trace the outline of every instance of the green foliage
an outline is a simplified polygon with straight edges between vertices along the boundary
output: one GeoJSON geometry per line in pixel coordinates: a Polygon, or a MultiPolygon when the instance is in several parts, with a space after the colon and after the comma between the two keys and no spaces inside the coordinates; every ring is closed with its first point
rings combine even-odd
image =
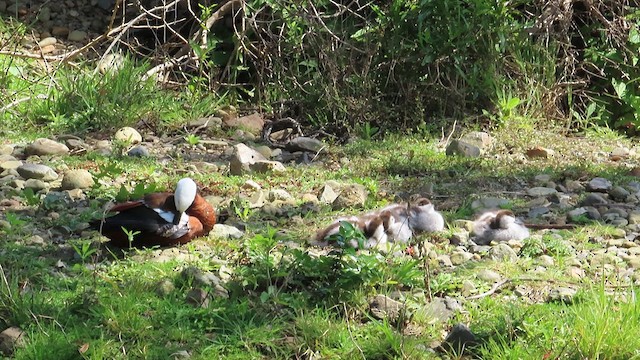
{"type": "Polygon", "coordinates": [[[138,66],[131,60],[125,61],[121,70],[102,74],[94,72],[70,71],[61,71],[59,82],[59,88],[46,100],[39,103],[34,110],[34,115],[39,118],[56,131],[85,132],[133,125],[145,113],[152,110],[148,107],[155,95],[155,87],[152,80],[143,80],[146,66],[138,66]]]}

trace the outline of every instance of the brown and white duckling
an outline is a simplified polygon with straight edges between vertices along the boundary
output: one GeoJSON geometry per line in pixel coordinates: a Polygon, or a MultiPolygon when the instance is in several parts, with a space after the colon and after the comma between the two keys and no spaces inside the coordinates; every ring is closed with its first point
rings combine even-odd
{"type": "Polygon", "coordinates": [[[488,244],[492,241],[496,241],[521,240],[529,237],[530,233],[522,221],[516,218],[512,211],[508,210],[494,210],[486,212],[481,215],[474,221],[472,234],[475,236],[475,242],[480,245],[488,244]]]}

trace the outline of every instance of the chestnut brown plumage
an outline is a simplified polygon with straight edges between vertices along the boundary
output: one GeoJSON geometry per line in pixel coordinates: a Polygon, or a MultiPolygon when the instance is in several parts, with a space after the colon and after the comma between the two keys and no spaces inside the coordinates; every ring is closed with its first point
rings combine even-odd
{"type": "Polygon", "coordinates": [[[110,239],[112,244],[119,247],[136,247],[169,246],[187,243],[193,239],[208,234],[216,223],[216,214],[212,206],[201,196],[197,194],[195,183],[190,179],[186,178],[179,181],[175,193],[164,192],[148,194],[142,200],[125,202],[115,205],[108,210],[111,214],[117,211],[116,215],[97,220],[91,223],[92,228],[97,230],[110,239]],[[129,238],[123,228],[132,233],[137,232],[130,245],[129,238]]]}

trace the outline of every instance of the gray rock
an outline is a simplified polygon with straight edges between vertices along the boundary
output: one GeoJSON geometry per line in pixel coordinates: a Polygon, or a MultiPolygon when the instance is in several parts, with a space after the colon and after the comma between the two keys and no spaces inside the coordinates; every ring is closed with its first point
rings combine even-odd
{"type": "Polygon", "coordinates": [[[509,201],[505,199],[492,197],[485,197],[472,201],[471,208],[475,211],[482,209],[497,209],[509,204],[509,201]]]}
{"type": "Polygon", "coordinates": [[[532,187],[534,188],[527,189],[527,193],[529,196],[536,197],[543,197],[555,194],[558,192],[554,188],[542,187],[532,187]]]}
{"type": "Polygon", "coordinates": [[[453,315],[453,311],[448,308],[446,301],[442,298],[438,297],[434,297],[432,301],[426,304],[421,310],[423,314],[425,319],[433,319],[441,322],[445,322],[449,320],[453,315]]]}
{"type": "Polygon", "coordinates": [[[27,338],[25,333],[18,327],[9,327],[0,333],[0,352],[8,356],[12,355],[15,349],[20,348],[25,346],[27,338]]]}
{"type": "Polygon", "coordinates": [[[100,58],[96,65],[101,74],[113,73],[123,68],[125,60],[124,56],[118,53],[111,53],[113,54],[108,54],[100,58]]]}
{"type": "Polygon", "coordinates": [[[47,37],[42,39],[38,42],[38,46],[40,47],[43,47],[51,45],[55,45],[57,43],[57,39],[54,37],[47,37]]]}
{"type": "Polygon", "coordinates": [[[231,175],[241,175],[247,172],[251,172],[250,165],[254,164],[258,161],[266,161],[267,159],[261,154],[255,150],[250,148],[244,144],[240,143],[234,146],[234,151],[230,159],[230,167],[229,167],[231,175]]]}
{"type": "Polygon", "coordinates": [[[615,200],[620,201],[625,201],[626,199],[630,194],[630,192],[624,188],[620,186],[615,186],[609,191],[609,195],[615,200]]]}
{"type": "Polygon", "coordinates": [[[452,264],[456,266],[464,263],[468,261],[474,257],[471,253],[463,251],[454,251],[450,256],[450,260],[452,264]]]}
{"type": "Polygon", "coordinates": [[[494,260],[503,261],[503,260],[510,261],[517,261],[518,257],[515,251],[508,245],[504,243],[500,243],[490,249],[492,250],[489,253],[489,257],[494,260]]]}
{"type": "Polygon", "coordinates": [[[595,208],[591,207],[582,207],[571,210],[567,214],[567,218],[574,222],[581,220],[582,216],[592,220],[597,220],[601,217],[599,213],[595,208]]]}
{"type": "Polygon", "coordinates": [[[479,157],[482,153],[481,149],[477,146],[467,142],[463,140],[452,140],[446,149],[446,155],[450,156],[457,155],[465,157],[479,157]]]}
{"type": "Polygon", "coordinates": [[[477,278],[488,283],[495,283],[501,280],[502,279],[501,275],[491,270],[485,269],[478,271],[477,275],[477,278]]]}
{"type": "Polygon", "coordinates": [[[442,255],[438,255],[436,259],[440,265],[440,266],[445,267],[452,267],[453,265],[452,260],[451,262],[450,256],[445,254],[440,254],[442,255]]]}
{"type": "Polygon", "coordinates": [[[62,181],[61,188],[64,190],[80,189],[84,189],[91,188],[95,183],[92,176],[90,172],[84,169],[76,169],[74,170],[70,170],[65,173],[62,181]]]}
{"type": "Polygon", "coordinates": [[[158,296],[163,297],[167,296],[172,293],[175,289],[175,285],[174,284],[171,280],[167,279],[163,279],[156,284],[156,293],[158,296]]]}
{"type": "Polygon", "coordinates": [[[13,146],[4,144],[5,145],[0,145],[0,155],[11,155],[13,152],[13,146]]]}
{"type": "Polygon", "coordinates": [[[360,184],[350,184],[343,186],[338,197],[333,201],[332,205],[333,209],[343,209],[353,207],[361,207],[365,204],[368,194],[368,192],[364,186],[360,184]]]}
{"type": "Polygon", "coordinates": [[[601,194],[595,193],[590,193],[580,202],[581,206],[594,206],[598,205],[607,204],[608,200],[604,198],[601,194]]]}
{"type": "Polygon", "coordinates": [[[51,168],[45,165],[40,164],[26,163],[16,169],[20,176],[26,179],[39,179],[45,181],[52,181],[58,179],[58,174],[51,168]]]}
{"type": "Polygon", "coordinates": [[[542,184],[546,183],[550,181],[551,181],[551,175],[547,174],[539,174],[534,177],[534,179],[537,183],[542,184]]]}
{"type": "Polygon", "coordinates": [[[307,151],[315,153],[319,152],[324,146],[323,142],[316,139],[305,137],[298,137],[291,140],[287,146],[287,149],[291,151],[307,151]]]}
{"type": "Polygon", "coordinates": [[[268,192],[263,190],[259,190],[254,193],[248,200],[249,204],[249,207],[253,209],[263,207],[268,201],[268,192]]]}
{"type": "Polygon", "coordinates": [[[466,142],[474,145],[478,147],[483,150],[489,148],[492,144],[493,140],[490,134],[483,132],[477,131],[473,131],[462,136],[462,140],[466,142]]]}
{"type": "Polygon", "coordinates": [[[275,161],[261,160],[257,160],[254,164],[250,164],[249,167],[251,171],[258,173],[286,172],[285,166],[281,162],[275,161]]]}
{"type": "Polygon", "coordinates": [[[577,290],[571,288],[563,287],[557,287],[559,288],[552,289],[549,294],[547,300],[549,302],[563,302],[569,304],[573,302],[573,298],[577,292],[577,290]]]}
{"type": "Polygon", "coordinates": [[[210,297],[209,293],[205,290],[200,288],[194,288],[189,291],[186,296],[186,302],[191,305],[195,307],[208,308],[210,304],[210,297]]]}
{"type": "Polygon", "coordinates": [[[134,147],[127,152],[127,155],[131,157],[146,157],[150,156],[150,153],[146,146],[140,145],[139,145],[134,147]]]}
{"type": "Polygon", "coordinates": [[[527,215],[527,217],[531,219],[536,218],[542,215],[549,213],[550,211],[548,207],[541,206],[537,206],[530,209],[527,215]]]}
{"type": "MultiPolygon", "coordinates": [[[[137,144],[142,142],[142,137],[140,133],[136,129],[129,127],[123,127],[116,131],[114,135],[114,139],[121,142],[128,144],[137,144]]],[[[98,148],[97,144],[96,145],[98,148]]]]}
{"type": "Polygon", "coordinates": [[[64,155],[69,153],[69,148],[64,144],[55,141],[50,139],[43,138],[39,138],[25,148],[25,153],[28,155],[64,155]]]}
{"type": "Polygon", "coordinates": [[[630,225],[631,224],[640,224],[640,210],[633,210],[631,211],[630,211],[627,219],[630,225]]]}
{"type": "Polygon", "coordinates": [[[569,192],[575,193],[579,193],[585,190],[585,188],[579,181],[573,180],[567,180],[565,184],[565,186],[569,192]]]}
{"type": "Polygon", "coordinates": [[[373,317],[380,320],[387,320],[393,324],[397,324],[405,321],[401,318],[404,316],[405,305],[402,303],[392,299],[385,295],[379,294],[369,301],[369,305],[370,311],[373,317]]]}
{"type": "Polygon", "coordinates": [[[269,196],[268,194],[269,201],[282,200],[291,200],[293,199],[292,195],[287,192],[286,190],[282,189],[273,189],[269,191],[269,196]]]}
{"type": "Polygon", "coordinates": [[[478,343],[476,337],[467,326],[461,323],[457,323],[452,329],[443,342],[441,348],[446,352],[458,354],[462,354],[465,349],[478,343]]]}
{"type": "Polygon", "coordinates": [[[553,266],[555,264],[555,260],[551,256],[547,255],[542,255],[537,258],[537,259],[540,264],[544,266],[549,267],[553,266]]]}
{"type": "Polygon", "coordinates": [[[231,116],[223,117],[223,124],[228,127],[235,128],[239,128],[247,131],[254,135],[258,135],[262,132],[265,122],[265,121],[261,114],[255,113],[250,115],[244,116],[239,118],[231,116]]]}
{"type": "Polygon", "coordinates": [[[237,239],[244,237],[244,232],[237,228],[233,226],[222,224],[215,224],[209,235],[211,237],[215,238],[232,239],[230,238],[237,239]]]}
{"type": "Polygon", "coordinates": [[[44,190],[49,188],[50,186],[48,183],[42,180],[38,179],[27,179],[24,183],[24,188],[31,189],[35,191],[44,190]]]}
{"type": "Polygon", "coordinates": [[[609,191],[612,187],[612,183],[608,180],[604,178],[598,177],[591,179],[587,185],[587,189],[591,191],[601,192],[605,192],[609,191]]]}
{"type": "Polygon", "coordinates": [[[255,149],[258,152],[263,155],[266,159],[270,159],[272,155],[272,149],[265,145],[260,145],[262,146],[256,146],[255,149]]]}
{"type": "Polygon", "coordinates": [[[22,165],[23,164],[22,161],[18,160],[7,160],[9,161],[4,161],[0,163],[0,170],[4,171],[5,170],[11,170],[16,169],[22,165]]]}
{"type": "Polygon", "coordinates": [[[221,281],[214,273],[202,270],[196,267],[191,266],[186,268],[181,272],[180,276],[181,280],[189,284],[200,287],[220,285],[221,281]]]}
{"type": "Polygon", "coordinates": [[[87,37],[87,33],[85,31],[77,30],[73,30],[75,31],[71,31],[68,36],[68,40],[73,41],[83,41],[87,37]]]}
{"type": "Polygon", "coordinates": [[[341,185],[334,181],[327,181],[324,186],[321,194],[319,200],[321,202],[327,204],[333,203],[338,196],[340,191],[341,185]]]}

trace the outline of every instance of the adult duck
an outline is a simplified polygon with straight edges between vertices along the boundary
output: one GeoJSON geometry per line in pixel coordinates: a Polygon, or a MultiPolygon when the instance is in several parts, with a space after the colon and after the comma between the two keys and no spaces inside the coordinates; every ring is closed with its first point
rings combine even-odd
{"type": "Polygon", "coordinates": [[[130,201],[114,205],[108,211],[116,215],[97,220],[91,223],[92,227],[111,240],[111,244],[120,247],[135,247],[168,246],[187,243],[193,239],[208,234],[216,222],[215,210],[203,197],[198,194],[196,182],[189,178],[184,178],[177,182],[175,193],[166,192],[152,193],[137,201],[130,201]],[[131,242],[128,234],[134,234],[131,242]]]}

